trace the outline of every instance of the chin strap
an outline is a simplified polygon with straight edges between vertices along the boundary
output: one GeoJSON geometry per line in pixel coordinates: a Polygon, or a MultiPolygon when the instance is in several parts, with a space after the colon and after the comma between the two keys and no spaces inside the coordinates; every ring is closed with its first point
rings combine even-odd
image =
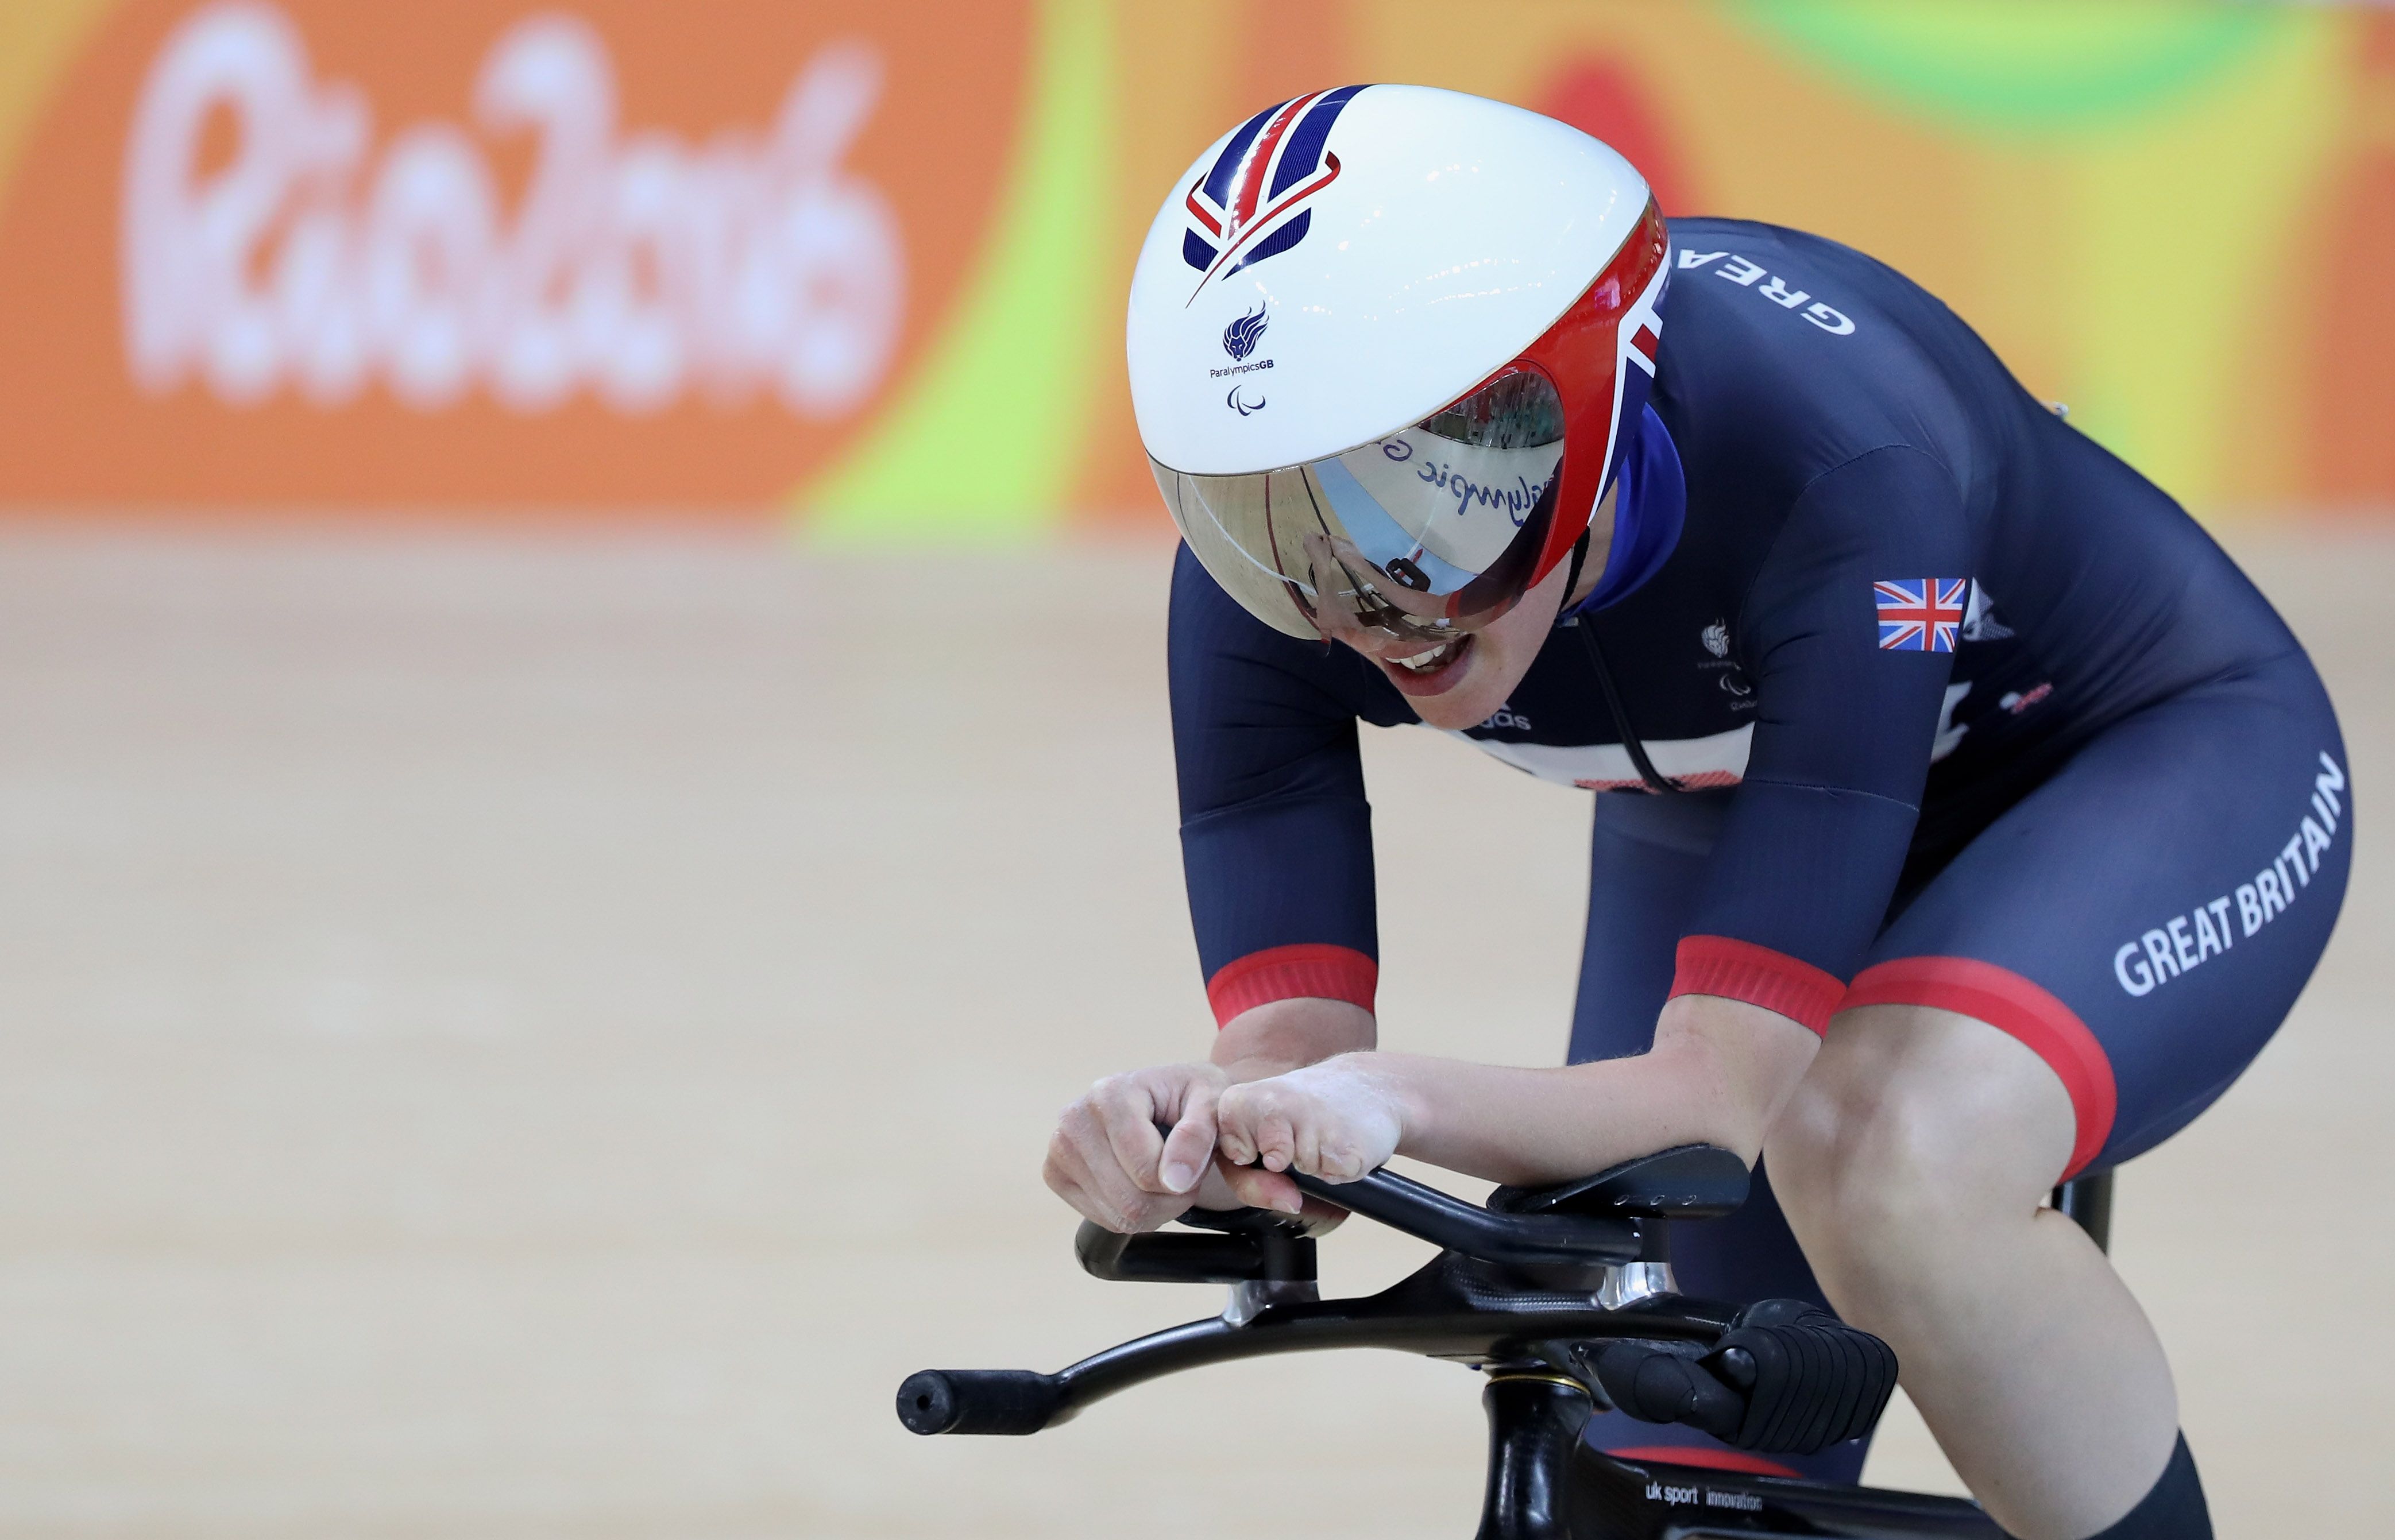
{"type": "Polygon", "coordinates": [[[1575,625],[1579,632],[1622,744],[1647,791],[1660,795],[1684,792],[1687,788],[1658,770],[1630,722],[1621,698],[1594,633],[1593,625],[1578,619],[1566,623],[1575,625]]]}
{"type": "Polygon", "coordinates": [[[1557,623],[1559,626],[1574,624],[1575,618],[1569,614],[1573,602],[1572,597],[1578,586],[1591,545],[1593,531],[1584,531],[1570,549],[1569,564],[1561,616],[1557,623]]]}
{"type": "MultiPolygon", "coordinates": [[[[1648,792],[1660,795],[1685,792],[1685,785],[1659,772],[1630,721],[1622,700],[1588,618],[1566,612],[1555,625],[1578,630],[1621,742],[1648,792]]],[[[1573,546],[1566,591],[1567,601],[1579,580],[1591,540],[1585,533],[1573,546]]]]}

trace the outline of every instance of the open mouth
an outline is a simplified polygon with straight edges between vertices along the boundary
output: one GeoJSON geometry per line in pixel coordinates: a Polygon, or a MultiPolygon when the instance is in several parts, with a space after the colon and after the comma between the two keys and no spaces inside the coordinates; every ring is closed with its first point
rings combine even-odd
{"type": "Polygon", "coordinates": [[[1463,633],[1404,657],[1384,657],[1381,660],[1395,682],[1409,693],[1432,693],[1452,681],[1449,676],[1467,656],[1475,639],[1471,633],[1463,633]]]}

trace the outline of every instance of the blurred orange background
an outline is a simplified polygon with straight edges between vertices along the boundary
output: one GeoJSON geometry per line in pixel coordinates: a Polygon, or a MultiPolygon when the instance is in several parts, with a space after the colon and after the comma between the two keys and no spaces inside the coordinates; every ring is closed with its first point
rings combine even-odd
{"type": "Polygon", "coordinates": [[[1668,210],[1756,217],[1844,238],[1912,272],[1986,333],[2028,384],[2207,516],[2286,517],[2395,506],[2395,289],[2373,276],[2395,269],[2395,14],[2362,7],[1841,0],[1515,5],[1502,24],[1457,26],[1451,7],[1391,0],[1160,7],[1097,0],[901,0],[873,7],[653,4],[351,6],[325,0],[22,0],[0,31],[0,502],[46,509],[411,510],[481,520],[575,512],[797,520],[846,538],[1008,538],[1090,522],[1163,527],[1137,448],[1119,362],[1119,310],[1134,248],[1167,186],[1208,141],[1262,104],[1344,79],[1413,80],[1466,88],[1554,112],[1615,143],[1647,169],[1668,210]]]}

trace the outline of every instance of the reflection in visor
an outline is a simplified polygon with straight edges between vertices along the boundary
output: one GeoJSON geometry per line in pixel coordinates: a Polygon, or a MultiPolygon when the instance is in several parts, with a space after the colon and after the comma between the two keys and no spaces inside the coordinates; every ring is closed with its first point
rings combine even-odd
{"type": "Polygon", "coordinates": [[[1542,447],[1559,442],[1564,435],[1562,402],[1552,383],[1542,375],[1527,370],[1509,370],[1472,395],[1434,415],[1420,425],[1423,431],[1464,444],[1503,449],[1542,447]]]}
{"type": "Polygon", "coordinates": [[[1491,570],[1523,528],[1561,463],[1561,450],[1554,445],[1515,448],[1472,445],[1413,429],[1309,467],[1359,550],[1407,587],[1449,596],[1491,570]],[[1391,561],[1404,561],[1422,575],[1410,581],[1391,561]]]}
{"type": "Polygon", "coordinates": [[[1155,465],[1160,489],[1193,551],[1225,590],[1261,618],[1293,636],[1311,637],[1316,573],[1303,543],[1310,533],[1329,538],[1345,564],[1370,568],[1322,578],[1365,624],[1387,630],[1435,631],[1495,618],[1519,598],[1544,537],[1563,456],[1562,402],[1545,375],[1524,369],[1509,371],[1480,390],[1410,428],[1309,465],[1246,475],[1189,477],[1155,465]]]}
{"type": "MultiPolygon", "coordinates": [[[[1444,596],[1457,591],[1478,574],[1432,553],[1350,469],[1344,456],[1317,463],[1309,469],[1356,548],[1387,576],[1407,589],[1444,596]]],[[[1354,454],[1365,457],[1396,449],[1410,451],[1412,446],[1400,437],[1354,454]]]]}

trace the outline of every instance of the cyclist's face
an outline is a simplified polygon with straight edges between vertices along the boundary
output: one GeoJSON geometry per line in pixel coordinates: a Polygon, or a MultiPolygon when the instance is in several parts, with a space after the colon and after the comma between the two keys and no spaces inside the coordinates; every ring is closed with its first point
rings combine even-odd
{"type": "MultiPolygon", "coordinates": [[[[1410,706],[1427,725],[1454,731],[1476,726],[1496,712],[1520,682],[1547,638],[1562,604],[1570,564],[1562,563],[1504,614],[1478,628],[1458,630],[1451,640],[1437,642],[1401,637],[1359,624],[1344,604],[1324,604],[1317,609],[1317,623],[1328,638],[1343,643],[1371,660],[1407,697],[1410,706]]],[[[1318,534],[1307,542],[1317,572],[1334,571],[1335,553],[1318,534]]]]}

